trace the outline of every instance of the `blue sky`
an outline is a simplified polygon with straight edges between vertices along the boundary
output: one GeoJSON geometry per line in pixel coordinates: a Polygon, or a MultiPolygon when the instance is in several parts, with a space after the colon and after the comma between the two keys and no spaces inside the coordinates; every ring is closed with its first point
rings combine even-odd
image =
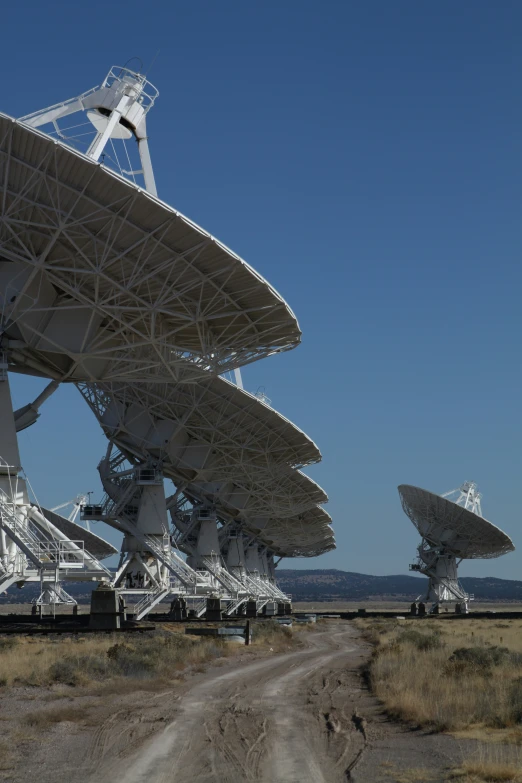
{"type": "MultiPolygon", "coordinates": [[[[303,0],[215,0],[88,3],[25,0],[2,10],[4,76],[1,111],[17,117],[77,94],[100,82],[109,67],[139,55],[147,67],[160,50],[149,75],[161,94],[149,120],[149,139],[160,197],[205,227],[246,259],[283,294],[299,318],[304,340],[298,350],[254,364],[244,371],[245,386],[253,391],[264,385],[275,407],[308,432],[320,445],[325,461],[309,471],[328,491],[339,549],[316,560],[287,562],[287,566],[342,569],[379,574],[404,572],[414,557],[418,536],[400,508],[396,486],[411,482],[441,493],[473,478],[483,492],[483,513],[511,534],[520,551],[498,560],[463,564],[461,574],[522,578],[522,523],[518,491],[521,483],[520,348],[521,306],[521,66],[522,4],[517,0],[424,0],[330,0],[320,3],[303,0]]],[[[100,489],[95,466],[105,450],[105,439],[75,389],[63,388],[45,405],[39,424],[20,435],[23,462],[41,503],[57,504],[82,491],[100,489]]],[[[14,403],[24,405],[43,385],[40,380],[13,378],[14,403]]]]}

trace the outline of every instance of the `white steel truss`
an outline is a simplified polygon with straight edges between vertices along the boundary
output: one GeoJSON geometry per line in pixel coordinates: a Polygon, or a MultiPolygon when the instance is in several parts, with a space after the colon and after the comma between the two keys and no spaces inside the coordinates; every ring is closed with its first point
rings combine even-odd
{"type": "Polygon", "coordinates": [[[242,260],[185,217],[117,175],[37,131],[0,114],[0,264],[0,301],[5,347],[12,367],[60,380],[138,380],[146,377],[167,381],[177,380],[180,370],[202,378],[208,370],[223,373],[277,351],[288,350],[299,343],[300,333],[294,314],[271,286],[242,260]]]}
{"type": "MultiPolygon", "coordinates": [[[[187,218],[157,199],[145,120],[159,93],[142,74],[127,68],[113,68],[100,86],[16,121],[0,113],[0,381],[7,377],[7,369],[53,379],[36,401],[13,414],[9,407],[0,416],[11,427],[9,437],[0,437],[0,458],[17,452],[8,438],[36,422],[40,406],[62,381],[76,382],[111,442],[100,472],[107,495],[101,505],[84,504],[84,520],[101,519],[124,532],[124,549],[114,584],[139,598],[135,616],[142,617],[168,595],[189,596],[196,604],[202,596],[222,595],[230,613],[251,599],[261,605],[289,599],[275,586],[273,555],[312,556],[335,547],[329,516],[318,506],[328,500],[323,490],[298,469],[321,459],[316,445],[300,430],[270,408],[268,398],[244,393],[239,366],[298,345],[301,333],[292,310],[270,285],[240,258],[187,218]],[[229,566],[231,541],[242,541],[243,561],[229,566]],[[175,500],[164,501],[163,474],[176,482],[175,500]],[[125,146],[128,140],[136,141],[137,164],[125,146]],[[217,376],[232,372],[240,389],[217,376]],[[211,522],[200,515],[211,507],[215,516],[211,522]],[[187,564],[176,551],[175,542],[188,557],[187,564]],[[144,481],[146,473],[157,472],[157,480],[144,481]],[[167,505],[174,524],[169,532],[167,505]],[[187,507],[192,521],[184,528],[187,507]],[[126,150],[123,158],[116,150],[119,144],[126,150]]],[[[18,462],[6,461],[7,472],[0,467],[0,490],[6,494],[0,509],[0,591],[16,577],[41,579],[41,601],[69,601],[58,576],[66,571],[57,552],[73,550],[78,529],[91,551],[84,556],[89,572],[106,579],[96,557],[107,557],[107,543],[75,524],[79,499],[69,520],[52,511],[29,506],[23,482],[21,495],[12,496],[12,476],[19,478],[18,462]],[[56,548],[53,580],[42,565],[42,545],[56,548]],[[47,531],[37,548],[31,536],[40,536],[47,531]],[[10,502],[19,525],[8,514],[10,502]]]]}

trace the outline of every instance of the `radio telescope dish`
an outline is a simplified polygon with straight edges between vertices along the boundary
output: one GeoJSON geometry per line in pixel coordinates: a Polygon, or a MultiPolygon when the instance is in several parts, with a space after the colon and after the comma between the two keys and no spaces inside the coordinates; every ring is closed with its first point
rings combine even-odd
{"type": "Polygon", "coordinates": [[[222,373],[262,357],[297,346],[301,333],[292,311],[272,287],[239,257],[177,211],[99,163],[19,121],[0,114],[0,186],[4,195],[0,215],[0,303],[3,349],[7,352],[10,369],[60,380],[142,380],[147,377],[167,381],[175,380],[180,366],[200,377],[209,371],[222,373]]]}
{"type": "MultiPolygon", "coordinates": [[[[424,538],[433,546],[442,547],[461,559],[495,558],[514,550],[514,546],[510,538],[500,529],[493,524],[465,506],[456,503],[443,496],[410,485],[400,485],[399,491],[404,511],[424,538]]],[[[473,488],[470,483],[462,487],[468,489],[473,488]]],[[[469,497],[469,490],[465,494],[469,497]]]]}
{"type": "Polygon", "coordinates": [[[167,384],[152,383],[126,384],[119,383],[78,384],[79,391],[95,414],[107,437],[131,438],[133,443],[141,443],[152,456],[163,460],[168,453],[195,476],[199,466],[204,475],[232,464],[247,463],[260,468],[269,464],[286,465],[298,468],[320,461],[321,455],[317,446],[302,430],[257,397],[222,378],[208,374],[196,383],[183,382],[167,384]]]}
{"type": "Polygon", "coordinates": [[[255,531],[261,541],[266,542],[270,541],[270,547],[281,557],[306,557],[318,555],[335,548],[335,541],[331,524],[331,517],[322,507],[316,506],[299,515],[284,519],[269,519],[259,531],[255,531]]]}
{"type": "Polygon", "coordinates": [[[74,522],[51,510],[44,508],[40,508],[45,518],[69,539],[76,541],[82,541],[86,549],[98,560],[102,560],[117,553],[116,548],[104,539],[74,522]]]}
{"type": "Polygon", "coordinates": [[[227,574],[220,553],[221,542],[235,527],[248,531],[248,570],[259,575],[260,599],[284,597],[273,582],[273,553],[312,555],[334,547],[329,516],[317,506],[328,499],[322,489],[298,469],[321,459],[317,447],[303,432],[258,399],[216,377],[233,371],[238,380],[241,366],[276,352],[289,350],[300,342],[300,330],[293,312],[275,290],[244,261],[187,218],[157,198],[145,120],[159,93],[146,77],[127,68],[112,68],[100,85],[80,95],[17,120],[0,114],[0,384],[0,529],[0,560],[22,564],[8,572],[9,582],[46,575],[46,554],[51,544],[58,565],[81,564],[85,578],[111,579],[111,573],[96,560],[114,553],[111,545],[58,514],[29,504],[15,433],[35,423],[41,403],[64,381],[79,385],[111,442],[99,471],[107,494],[101,505],[82,505],[84,521],[100,519],[118,528],[126,536],[115,585],[142,595],[135,616],[141,617],[180,584],[194,596],[226,590],[229,611],[248,598],[250,587],[227,574]],[[197,531],[197,561],[205,573],[198,573],[175,554],[168,524],[164,476],[177,482],[172,502],[185,510],[193,497],[191,532],[197,531]],[[33,403],[13,413],[8,381],[8,369],[52,379],[33,403]]]}
{"type": "Polygon", "coordinates": [[[327,501],[327,496],[317,483],[290,465],[304,461],[305,454],[315,459],[318,454],[317,448],[300,430],[256,398],[221,379],[213,379],[199,389],[199,384],[168,387],[153,395],[142,386],[136,388],[81,385],[80,390],[98,419],[106,436],[133,462],[145,461],[151,457],[161,462],[164,474],[208,502],[217,503],[232,517],[288,517],[327,501]],[[279,465],[276,460],[288,460],[279,465]],[[168,396],[161,399],[161,391],[168,396]]]}
{"type": "Polygon", "coordinates": [[[466,610],[469,598],[457,580],[457,566],[462,559],[484,559],[495,558],[514,550],[514,546],[508,535],[481,516],[480,495],[474,482],[467,482],[458,489],[441,496],[423,489],[409,485],[400,485],[398,489],[403,509],[424,539],[418,549],[419,561],[410,568],[430,577],[428,599],[434,601],[434,609],[442,602],[460,602],[466,610]],[[448,497],[455,497],[455,502],[448,497]]]}

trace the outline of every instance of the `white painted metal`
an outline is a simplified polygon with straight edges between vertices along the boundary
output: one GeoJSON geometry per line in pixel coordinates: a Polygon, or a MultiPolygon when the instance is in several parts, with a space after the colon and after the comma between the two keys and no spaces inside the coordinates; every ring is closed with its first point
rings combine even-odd
{"type": "Polygon", "coordinates": [[[404,511],[421,534],[422,541],[418,548],[418,560],[409,568],[429,576],[429,583],[427,599],[433,602],[433,608],[447,601],[462,603],[465,610],[470,599],[458,581],[457,568],[462,559],[493,558],[514,550],[513,542],[503,531],[482,517],[481,497],[474,482],[465,482],[462,486],[441,496],[410,485],[400,485],[398,489],[404,511]],[[455,497],[455,502],[448,498],[455,497]]]}
{"type": "Polygon", "coordinates": [[[437,546],[442,546],[461,558],[494,558],[514,550],[512,541],[503,531],[471,509],[479,509],[480,497],[476,491],[476,485],[467,482],[457,491],[453,490],[451,494],[460,491],[461,505],[453,502],[447,498],[416,487],[401,484],[399,491],[404,510],[424,538],[437,546]]]}
{"type": "Polygon", "coordinates": [[[82,151],[86,150],[86,155],[96,161],[102,156],[122,175],[128,175],[136,182],[136,175],[141,175],[147,190],[156,196],[156,187],[147,143],[146,116],[159,94],[155,87],[141,74],[127,68],[113,67],[100,86],[91,89],[79,96],[23,117],[21,121],[34,129],[49,126],[49,134],[82,151]],[[131,165],[130,149],[124,144],[119,156],[113,140],[125,141],[129,139],[136,140],[141,168],[131,172],[122,166],[120,158],[131,165]],[[62,120],[77,115],[72,126],[65,128],[62,120]],[[112,147],[112,154],[105,155],[109,141],[112,147]]]}
{"type": "Polygon", "coordinates": [[[317,445],[299,428],[285,417],[266,405],[255,396],[219,377],[208,375],[197,383],[189,383],[183,378],[177,383],[124,383],[78,384],[78,388],[96,416],[109,439],[117,438],[131,447],[149,450],[159,459],[171,461],[182,472],[187,471],[192,476],[209,476],[210,471],[222,473],[230,465],[248,463],[259,469],[271,464],[300,468],[320,461],[321,455],[317,445]]]}
{"type": "Polygon", "coordinates": [[[476,483],[472,482],[465,482],[461,487],[442,494],[441,497],[445,498],[481,517],[482,517],[481,501],[482,495],[478,491],[476,483]]]}
{"type": "Polygon", "coordinates": [[[51,509],[52,512],[57,512],[69,508],[71,509],[67,519],[72,522],[75,522],[79,514],[82,507],[88,503],[89,499],[89,494],[79,494],[74,498],[51,509]]]}
{"type": "Polygon", "coordinates": [[[317,447],[295,426],[251,395],[220,378],[209,378],[205,383],[156,386],[152,384],[80,384],[80,391],[97,417],[106,435],[132,460],[145,460],[150,457],[162,461],[163,473],[200,501],[214,505],[223,519],[238,519],[269,542],[278,554],[312,556],[335,546],[328,515],[316,506],[328,500],[322,489],[308,477],[291,467],[321,458],[317,447]]]}
{"type": "MultiPolygon", "coordinates": [[[[86,549],[83,539],[73,540],[65,534],[34,504],[30,502],[25,478],[22,471],[17,438],[15,417],[12,406],[7,372],[0,375],[0,593],[5,591],[11,584],[39,581],[42,587],[39,603],[49,599],[53,604],[64,599],[65,594],[59,586],[60,580],[109,580],[110,574],[92,553],[86,549]]],[[[78,526],[64,520],[71,527],[78,531],[78,526]]],[[[94,537],[97,543],[106,544],[99,537],[94,537]]]]}
{"type": "MultiPolygon", "coordinates": [[[[102,519],[123,532],[124,540],[115,586],[138,597],[135,616],[142,617],[169,594],[225,597],[228,613],[252,596],[259,606],[285,597],[274,583],[273,554],[317,554],[334,546],[329,517],[317,506],[328,499],[320,487],[297,469],[320,459],[318,448],[300,430],[272,410],[265,394],[249,395],[243,391],[240,365],[296,346],[301,338],[298,324],[287,304],[252,268],[192,222],[158,200],[147,138],[146,115],[159,94],[144,76],[129,69],[113,68],[99,87],[16,121],[0,114],[0,323],[1,377],[7,377],[7,368],[54,379],[34,403],[16,413],[16,429],[10,404],[0,404],[12,426],[0,436],[0,458],[5,455],[8,480],[20,474],[15,432],[36,422],[39,407],[61,381],[77,382],[112,444],[99,472],[107,495],[100,506],[85,503],[83,519],[102,519]],[[176,482],[175,509],[164,499],[163,474],[176,482]],[[234,529],[246,546],[244,553],[229,554],[234,529]],[[66,125],[74,115],[83,116],[89,131],[66,125]],[[133,164],[125,144],[137,141],[138,168],[133,164]],[[234,372],[235,387],[215,376],[234,372]],[[173,539],[188,557],[187,563],[174,549],[173,539]],[[191,507],[188,523],[178,511],[191,507]],[[120,143],[126,151],[123,159],[115,152],[120,143]],[[176,527],[169,531],[168,506],[176,527]],[[135,185],[142,176],[146,191],[135,185]]],[[[3,486],[0,463],[0,490],[13,508],[2,516],[0,552],[3,561],[29,563],[40,578],[43,596],[60,598],[59,576],[42,575],[38,536],[48,537],[69,563],[81,555],[90,574],[100,563],[72,539],[75,521],[28,504],[24,483],[14,501],[3,486]]],[[[105,542],[80,528],[84,539],[102,556],[105,542]]],[[[11,580],[12,570],[0,575],[0,587],[11,580]]]]}
{"type": "Polygon", "coordinates": [[[135,380],[176,381],[181,371],[187,380],[205,376],[208,371],[225,372],[254,360],[297,346],[301,336],[294,314],[268,283],[236,255],[178,212],[97,163],[27,125],[0,114],[0,322],[3,346],[11,369],[61,380],[135,380]]]}
{"type": "MultiPolygon", "coordinates": [[[[71,512],[68,519],[55,511],[42,507],[38,507],[38,511],[44,516],[46,520],[66,538],[73,540],[82,540],[86,549],[99,560],[103,560],[117,553],[113,546],[91,530],[87,530],[75,521],[76,518],[80,511],[81,506],[76,505],[71,512]]],[[[79,496],[76,500],[82,501],[82,503],[87,501],[86,496],[79,496]]]]}
{"type": "Polygon", "coordinates": [[[59,386],[58,381],[51,381],[45,388],[37,398],[31,403],[14,412],[16,431],[19,432],[31,426],[36,422],[40,415],[39,410],[42,404],[56,391],[59,386]]]}
{"type": "MultiPolygon", "coordinates": [[[[170,596],[187,597],[222,596],[228,612],[235,611],[249,598],[259,601],[272,600],[288,600],[269,577],[267,568],[250,572],[247,567],[228,570],[223,551],[228,543],[228,524],[219,525],[214,509],[207,505],[193,505],[188,513],[180,511],[173,515],[175,526],[171,534],[166,517],[167,505],[174,509],[173,500],[165,501],[160,470],[150,462],[128,467],[122,454],[109,445],[107,455],[99,465],[100,476],[107,495],[101,504],[87,504],[82,511],[83,519],[101,519],[125,534],[120,561],[113,583],[124,594],[139,598],[134,608],[135,617],[141,618],[162,600],[170,596]],[[188,556],[186,562],[180,557],[181,551],[188,556]]],[[[178,508],[187,504],[184,500],[178,508]]]]}

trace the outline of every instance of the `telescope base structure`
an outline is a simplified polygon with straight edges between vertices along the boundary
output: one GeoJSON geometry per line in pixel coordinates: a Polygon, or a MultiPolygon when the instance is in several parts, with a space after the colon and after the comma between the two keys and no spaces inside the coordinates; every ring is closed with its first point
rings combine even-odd
{"type": "Polygon", "coordinates": [[[118,630],[122,627],[122,623],[126,618],[124,601],[122,597],[115,588],[108,585],[101,585],[91,593],[91,606],[89,627],[94,630],[118,630]]]}
{"type": "Polygon", "coordinates": [[[11,399],[6,361],[4,355],[0,352],[0,595],[14,585],[21,587],[27,583],[40,583],[40,593],[34,604],[40,607],[50,606],[54,612],[57,605],[76,603],[61,586],[62,582],[81,581],[110,581],[111,573],[86,549],[82,540],[71,540],[45,515],[40,507],[29,500],[26,481],[22,470],[18,446],[16,418],[11,399]]]}
{"type": "Polygon", "coordinates": [[[242,533],[232,526],[218,523],[215,511],[212,507],[195,504],[189,512],[171,513],[173,532],[169,529],[167,510],[173,499],[165,498],[163,478],[159,465],[151,461],[126,468],[126,458],[110,444],[107,453],[98,468],[106,495],[100,504],[83,506],[81,516],[84,521],[102,520],[124,534],[119,566],[111,583],[120,595],[134,600],[133,613],[134,620],[141,620],[156,606],[165,601],[171,603],[173,616],[182,620],[184,616],[217,620],[244,613],[248,616],[256,616],[264,610],[268,615],[277,613],[277,604],[288,600],[275,583],[273,557],[252,538],[244,538],[242,533]]]}
{"type": "MultiPolygon", "coordinates": [[[[432,602],[432,612],[437,612],[443,603],[455,603],[455,613],[468,612],[468,602],[474,598],[465,592],[457,577],[458,564],[464,559],[486,559],[498,557],[514,550],[514,546],[509,536],[482,516],[481,496],[474,482],[467,481],[458,488],[441,495],[410,485],[402,484],[398,488],[403,509],[423,538],[418,550],[418,561],[409,568],[427,575],[429,579],[428,600],[432,602]]],[[[419,614],[426,608],[422,602],[419,607],[419,614]]]]}
{"type": "Polygon", "coordinates": [[[454,554],[431,546],[425,541],[418,547],[419,557],[417,563],[410,566],[410,570],[417,571],[429,577],[428,589],[425,600],[431,603],[430,613],[438,615],[440,606],[450,603],[455,604],[457,613],[468,613],[469,600],[473,600],[473,596],[467,594],[458,580],[457,570],[460,562],[454,554]]]}

